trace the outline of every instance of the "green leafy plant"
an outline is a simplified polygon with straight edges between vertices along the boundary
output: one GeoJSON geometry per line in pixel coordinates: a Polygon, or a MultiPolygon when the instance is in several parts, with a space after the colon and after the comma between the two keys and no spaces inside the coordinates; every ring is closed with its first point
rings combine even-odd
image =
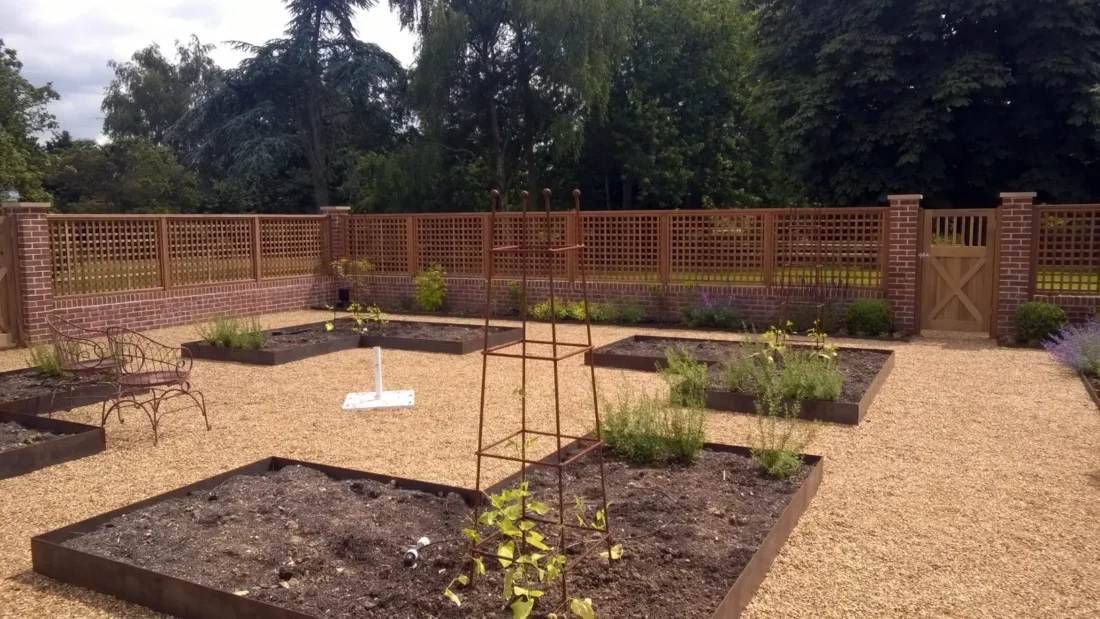
{"type": "Polygon", "coordinates": [[[696,296],[695,300],[684,310],[683,322],[687,326],[694,328],[712,328],[737,329],[743,326],[743,318],[739,311],[734,308],[729,299],[713,298],[705,293],[696,296]]]}
{"type": "Polygon", "coordinates": [[[382,326],[389,322],[388,316],[378,306],[371,306],[367,307],[357,303],[353,303],[347,308],[350,314],[352,319],[356,324],[359,331],[367,331],[372,323],[382,326]]]}
{"type": "Polygon", "coordinates": [[[448,292],[448,287],[445,280],[447,273],[438,262],[416,276],[414,280],[414,299],[420,309],[429,312],[435,312],[442,308],[446,300],[448,292]]]}
{"type": "Polygon", "coordinates": [[[524,291],[521,282],[515,281],[510,281],[508,284],[508,288],[509,306],[514,315],[520,315],[521,311],[524,306],[525,301],[524,296],[524,291]]]}
{"type": "Polygon", "coordinates": [[[1021,305],[1017,308],[1014,319],[1017,341],[1023,343],[1036,343],[1048,339],[1057,334],[1068,321],[1066,314],[1061,308],[1053,304],[1044,302],[1029,302],[1021,305]]]}
{"type": "Polygon", "coordinates": [[[708,379],[708,368],[706,364],[698,361],[688,352],[682,349],[668,348],[666,352],[667,367],[661,368],[659,372],[661,376],[670,387],[670,402],[674,405],[680,406],[702,408],[705,403],[705,395],[708,379]]]}
{"type": "Polygon", "coordinates": [[[783,327],[772,326],[764,333],[762,337],[766,347],[766,351],[770,356],[781,355],[787,350],[787,345],[790,335],[789,330],[793,324],[788,320],[783,327]]]}
{"type": "Polygon", "coordinates": [[[719,366],[719,374],[727,389],[734,392],[754,393],[756,386],[756,374],[762,370],[761,365],[770,362],[770,358],[763,357],[764,350],[761,345],[743,344],[728,359],[719,366]]]}
{"type": "Polygon", "coordinates": [[[778,369],[766,365],[765,371],[758,376],[760,390],[755,402],[757,417],[755,428],[750,434],[749,443],[754,462],[770,475],[780,479],[789,477],[798,471],[802,465],[804,452],[816,437],[820,427],[820,423],[806,423],[798,420],[801,404],[800,400],[792,400],[784,398],[778,369]]]}
{"type": "Polygon", "coordinates": [[[210,323],[202,325],[198,328],[200,337],[204,342],[212,345],[230,348],[248,350],[258,350],[266,344],[268,335],[256,318],[252,318],[245,322],[233,317],[215,316],[210,323]]]}
{"type": "Polygon", "coordinates": [[[663,320],[668,313],[669,307],[669,301],[668,294],[664,285],[657,283],[653,283],[648,286],[648,291],[654,302],[657,312],[657,320],[663,320]]]}
{"type": "Polygon", "coordinates": [[[351,300],[359,302],[363,302],[367,295],[367,277],[375,270],[375,266],[367,259],[354,260],[345,258],[331,262],[330,265],[333,275],[342,281],[351,291],[351,300]]]}
{"type": "MultiPolygon", "coordinates": [[[[606,323],[619,321],[621,317],[620,312],[620,306],[614,303],[593,303],[589,302],[589,308],[590,318],[593,323],[606,323]]],[[[582,315],[581,320],[584,320],[582,315]]]]}
{"type": "MultiPolygon", "coordinates": [[[[517,487],[489,497],[490,507],[480,515],[476,524],[462,531],[474,546],[482,542],[479,526],[493,527],[497,559],[504,572],[503,600],[513,612],[513,619],[525,619],[531,615],[537,602],[545,593],[541,588],[562,577],[566,559],[565,555],[546,543],[546,537],[538,530],[538,524],[526,515],[544,516],[550,512],[549,505],[533,499],[526,481],[517,487]]],[[[457,605],[461,605],[461,597],[454,591],[456,585],[467,586],[471,578],[464,573],[453,578],[444,592],[445,596],[457,605]]],[[[571,599],[569,603],[570,611],[581,617],[595,618],[590,600],[571,599]]],[[[475,576],[487,574],[483,557],[474,554],[472,561],[472,571],[475,576]]],[[[593,522],[595,527],[606,529],[606,517],[601,509],[593,522]]],[[[608,558],[617,559],[614,547],[608,558]]],[[[616,553],[621,557],[621,545],[616,553]]]]}
{"type": "Polygon", "coordinates": [[[667,462],[689,464],[695,461],[705,442],[705,411],[700,408],[677,407],[650,395],[644,395],[635,399],[628,393],[622,393],[616,403],[604,403],[605,416],[602,426],[602,437],[608,447],[625,459],[639,463],[667,462]]]}
{"type": "MultiPolygon", "coordinates": [[[[577,301],[575,302],[564,302],[563,305],[567,319],[584,322],[586,318],[586,310],[585,303],[581,301],[577,301]]],[[[590,308],[591,310],[595,310],[595,308],[590,308]]],[[[593,311],[594,315],[597,312],[593,311]]]]}
{"type": "MultiPolygon", "coordinates": [[[[549,321],[551,314],[551,303],[548,301],[531,306],[530,313],[531,317],[537,320],[549,321]]],[[[557,320],[562,320],[566,319],[568,315],[568,311],[564,304],[559,301],[555,301],[553,305],[553,312],[557,320]]]]}
{"type": "Polygon", "coordinates": [[[618,307],[619,321],[628,324],[638,324],[646,321],[646,313],[644,307],[632,302],[626,302],[618,307]]]}
{"type": "Polygon", "coordinates": [[[857,299],[850,304],[847,311],[846,325],[849,333],[858,335],[877,336],[887,333],[892,329],[893,322],[892,314],[888,303],[880,299],[857,299]]]}
{"type": "Polygon", "coordinates": [[[61,362],[56,350],[53,346],[42,344],[36,344],[29,348],[28,355],[28,361],[30,366],[36,369],[39,373],[56,378],[63,376],[63,372],[61,362]]]}
{"type": "MultiPolygon", "coordinates": [[[[785,399],[808,399],[830,401],[835,401],[839,398],[843,385],[843,373],[839,370],[836,361],[812,351],[792,350],[783,356],[782,367],[778,369],[778,390],[785,399]]],[[[774,371],[771,367],[762,371],[774,371]]]]}

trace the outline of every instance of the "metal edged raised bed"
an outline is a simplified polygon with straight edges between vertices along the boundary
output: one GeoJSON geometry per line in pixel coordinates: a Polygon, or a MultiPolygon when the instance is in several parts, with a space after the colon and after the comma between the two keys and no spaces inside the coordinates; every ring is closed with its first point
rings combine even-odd
{"type": "MultiPolygon", "coordinates": [[[[262,617],[276,619],[315,619],[311,615],[242,596],[68,547],[64,543],[97,529],[115,518],[166,500],[183,497],[193,492],[211,490],[237,475],[258,475],[295,465],[316,469],[335,480],[368,479],[384,483],[394,483],[398,488],[433,493],[455,493],[471,504],[475,495],[473,490],[280,458],[272,457],[35,537],[31,541],[33,571],[68,584],[83,587],[184,619],[262,617]]],[[[798,490],[793,494],[772,527],[720,602],[710,619],[737,619],[752,598],[799,519],[808,507],[823,478],[823,459],[819,456],[807,456],[805,462],[810,469],[798,490]]],[[[742,447],[708,444],[705,449],[749,456],[749,450],[742,447]]],[[[515,481],[509,477],[487,491],[496,492],[515,481]]]]}
{"type": "MultiPolygon", "coordinates": [[[[110,385],[102,383],[91,383],[83,386],[75,386],[71,389],[61,388],[55,393],[46,393],[17,400],[0,401],[0,408],[9,412],[31,415],[46,415],[76,407],[100,403],[107,400],[115,393],[115,389],[110,385]]],[[[0,377],[22,373],[31,374],[36,372],[32,369],[22,369],[0,373],[0,377]]],[[[0,393],[0,399],[6,394],[0,393]]]]}
{"type": "Polygon", "coordinates": [[[55,438],[27,446],[0,452],[0,479],[5,479],[25,474],[51,466],[103,452],[106,448],[105,433],[101,427],[7,411],[0,411],[0,423],[15,423],[27,428],[60,435],[55,438]]]}

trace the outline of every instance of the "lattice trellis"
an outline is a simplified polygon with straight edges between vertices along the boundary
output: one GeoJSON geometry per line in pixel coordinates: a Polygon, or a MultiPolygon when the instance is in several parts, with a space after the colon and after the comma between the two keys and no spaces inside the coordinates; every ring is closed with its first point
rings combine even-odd
{"type": "Polygon", "coordinates": [[[351,216],[349,219],[348,244],[349,257],[355,260],[367,259],[373,264],[377,273],[386,274],[405,274],[409,273],[408,254],[408,227],[406,218],[363,216],[351,216]]]}
{"type": "Polygon", "coordinates": [[[484,230],[487,220],[480,216],[446,216],[416,219],[417,229],[416,233],[418,252],[417,271],[423,271],[435,264],[441,264],[449,275],[461,276],[484,275],[484,230]]]}
{"type": "MultiPolygon", "coordinates": [[[[567,254],[563,253],[554,254],[551,258],[536,260],[532,260],[530,254],[509,253],[494,253],[493,273],[500,278],[515,278],[520,276],[522,271],[522,259],[527,258],[527,273],[529,277],[544,278],[548,276],[548,261],[552,259],[555,278],[566,279],[567,254]]],[[[550,238],[548,243],[545,214],[531,215],[527,216],[527,230],[526,245],[535,248],[544,248],[550,246],[563,246],[567,244],[567,227],[572,218],[567,213],[555,213],[551,215],[550,238]]],[[[520,214],[512,213],[496,214],[494,228],[493,245],[497,247],[517,245],[521,244],[523,237],[523,219],[520,214]]]]}
{"type": "Polygon", "coordinates": [[[190,285],[248,280],[254,278],[252,253],[253,249],[252,218],[172,218],[168,222],[170,280],[173,286],[190,285]]]}
{"type": "Polygon", "coordinates": [[[53,262],[54,295],[63,296],[155,288],[161,286],[158,258],[157,219],[100,219],[90,218],[77,220],[69,219],[50,219],[48,225],[53,262]]]}
{"type": "Polygon", "coordinates": [[[660,232],[659,216],[655,214],[616,214],[612,216],[582,213],[582,228],[584,233],[585,257],[590,278],[596,280],[639,281],[659,281],[660,232]]]}
{"type": "Polygon", "coordinates": [[[272,278],[321,274],[327,272],[325,241],[326,219],[322,217],[305,217],[301,218],[264,218],[260,219],[261,241],[262,273],[263,279],[272,278]]]}
{"type": "Polygon", "coordinates": [[[1100,205],[1083,208],[1071,209],[1039,208],[1036,213],[1038,229],[1036,256],[1035,288],[1037,292],[1057,292],[1083,294],[1100,294],[1100,239],[1097,234],[1100,229],[1100,205]]]}
{"type": "Polygon", "coordinates": [[[854,287],[881,287],[883,282],[884,259],[882,250],[883,212],[841,212],[818,209],[806,209],[775,214],[775,281],[789,285],[820,284],[842,284],[854,287]]]}
{"type": "Polygon", "coordinates": [[[739,285],[761,285],[764,279],[765,228],[763,215],[750,214],[740,215],[693,213],[670,215],[670,280],[676,282],[718,282],[739,285]]]}

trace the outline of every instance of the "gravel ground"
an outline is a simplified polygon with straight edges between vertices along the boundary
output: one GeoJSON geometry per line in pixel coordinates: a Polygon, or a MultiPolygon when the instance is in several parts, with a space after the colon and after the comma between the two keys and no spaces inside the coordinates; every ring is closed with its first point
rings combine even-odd
{"type": "MultiPolygon", "coordinates": [[[[1043,351],[999,349],[986,341],[927,338],[908,344],[859,343],[866,347],[897,349],[897,365],[861,427],[827,427],[811,450],[828,458],[824,484],[745,615],[746,619],[885,617],[1100,617],[1100,533],[1100,416],[1077,379],[1051,362],[1043,351]]],[[[0,617],[155,617],[152,612],[86,591],[63,586],[31,573],[30,537],[271,455],[276,455],[460,485],[473,483],[481,359],[398,351],[385,352],[386,386],[417,390],[417,408],[403,411],[344,413],[339,408],[347,391],[370,389],[370,350],[352,350],[272,368],[197,361],[193,382],[205,393],[214,430],[205,432],[196,413],[182,411],[162,423],[160,447],[153,447],[148,423],[132,412],[123,426],[111,419],[106,453],[0,482],[0,617]]],[[[497,413],[487,435],[497,437],[518,421],[518,360],[492,359],[489,409],[497,413]]],[[[592,412],[585,394],[587,373],[577,356],[562,364],[562,399],[567,431],[584,431],[592,412]]],[[[597,376],[605,399],[627,390],[663,388],[657,375],[601,369],[597,376]]],[[[531,373],[528,394],[534,417],[546,425],[552,417],[550,371],[547,365],[531,373]]],[[[710,440],[745,444],[752,418],[718,413],[709,416],[710,440]]],[[[264,317],[265,326],[286,326],[324,319],[325,313],[299,312],[264,317]]],[[[175,343],[196,339],[193,327],[153,331],[154,338],[175,343]]],[[[593,332],[599,346],[644,329],[599,327],[593,332]]],[[[0,371],[24,366],[25,351],[0,351],[0,371]]],[[[60,416],[80,422],[93,419],[91,407],[60,416]]],[[[561,337],[582,338],[584,327],[565,326],[561,337]]],[[[511,466],[490,466],[493,480],[510,472],[511,466]]],[[[535,337],[549,336],[549,325],[532,325],[535,337]]]]}

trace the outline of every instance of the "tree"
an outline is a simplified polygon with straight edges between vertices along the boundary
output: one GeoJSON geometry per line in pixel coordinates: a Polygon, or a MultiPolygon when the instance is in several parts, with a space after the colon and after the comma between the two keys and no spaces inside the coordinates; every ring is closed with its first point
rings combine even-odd
{"type": "Polygon", "coordinates": [[[69,148],[58,152],[50,167],[45,184],[53,194],[58,210],[70,212],[121,213],[168,213],[193,211],[197,204],[196,180],[194,174],[182,166],[168,148],[141,139],[124,139],[101,146],[90,140],[75,140],[69,148]]]}
{"type": "Polygon", "coordinates": [[[405,117],[405,74],[399,62],[379,47],[356,40],[351,18],[356,9],[373,6],[373,0],[288,0],[292,18],[283,37],[259,46],[239,42],[236,47],[253,54],[227,73],[201,106],[188,115],[183,126],[191,135],[200,136],[186,160],[214,179],[223,178],[217,174],[249,175],[277,161],[289,161],[301,156],[307,164],[316,206],[329,206],[337,161],[346,149],[384,149],[392,145],[405,117]]]}
{"type": "Polygon", "coordinates": [[[633,0],[390,0],[399,11],[405,26],[420,31],[421,40],[411,87],[413,101],[429,139],[450,150],[464,153],[464,162],[488,161],[492,183],[508,194],[524,181],[534,191],[544,171],[556,165],[572,165],[580,152],[586,119],[602,115],[607,106],[613,69],[628,45],[633,0]]]}
{"type": "Polygon", "coordinates": [[[147,140],[156,145],[171,145],[178,148],[181,135],[173,130],[184,115],[200,103],[208,88],[219,76],[221,71],[208,54],[215,46],[203,44],[193,35],[186,45],[176,42],[175,62],[166,59],[156,43],[134,53],[130,62],[121,63],[113,60],[107,64],[114,71],[115,77],[107,87],[101,108],[104,113],[104,133],[113,139],[138,138],[147,140]]]}
{"type": "Polygon", "coordinates": [[[922,192],[930,204],[981,205],[1005,190],[1039,189],[1045,198],[1066,202],[1100,198],[1100,4],[1083,0],[1040,2],[1028,0],[885,2],[866,0],[750,0],[758,15],[762,50],[760,71],[767,84],[762,99],[770,102],[779,119],[783,151],[813,198],[831,204],[878,203],[890,192],[922,192]]]}
{"type": "Polygon", "coordinates": [[[45,163],[45,156],[34,135],[56,128],[56,119],[47,109],[48,102],[60,99],[50,83],[40,87],[33,86],[21,74],[22,64],[18,59],[16,50],[5,47],[0,38],[0,193],[9,189],[18,190],[23,201],[49,201],[49,196],[42,188],[42,168],[45,163]]]}
{"type": "Polygon", "coordinates": [[[582,162],[573,172],[586,192],[608,207],[621,200],[622,207],[665,208],[713,206],[758,206],[772,201],[768,171],[773,165],[770,140],[760,121],[749,113],[752,19],[738,0],[681,0],[677,2],[642,0],[637,5],[631,49],[616,72],[606,121],[589,122],[582,162]]]}

